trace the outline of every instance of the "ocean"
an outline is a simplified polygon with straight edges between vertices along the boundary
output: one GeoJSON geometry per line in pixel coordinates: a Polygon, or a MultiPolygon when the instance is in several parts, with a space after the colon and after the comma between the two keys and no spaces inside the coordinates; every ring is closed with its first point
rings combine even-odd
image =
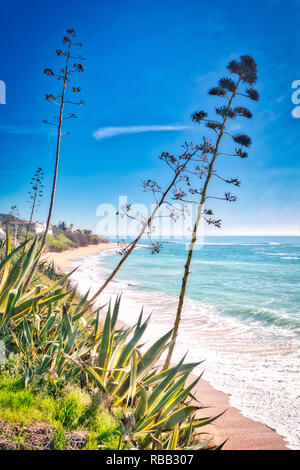
{"type": "MultiPolygon", "coordinates": [[[[286,439],[290,449],[300,449],[300,389],[299,360],[300,330],[300,237],[207,237],[202,245],[194,254],[186,297],[174,359],[178,360],[187,352],[186,360],[205,361],[194,371],[200,373],[205,369],[203,377],[215,388],[230,395],[230,403],[241,411],[243,415],[267,425],[275,430],[286,439]]],[[[120,319],[130,325],[136,321],[142,307],[146,315],[152,314],[145,340],[152,341],[171,328],[173,324],[187,250],[185,240],[164,241],[161,253],[153,255],[145,242],[133,252],[99,300],[101,305],[122,292],[120,319]]],[[[85,293],[90,287],[93,292],[121,257],[113,250],[108,250],[100,254],[81,259],[79,269],[71,276],[81,293],[85,293]]]]}

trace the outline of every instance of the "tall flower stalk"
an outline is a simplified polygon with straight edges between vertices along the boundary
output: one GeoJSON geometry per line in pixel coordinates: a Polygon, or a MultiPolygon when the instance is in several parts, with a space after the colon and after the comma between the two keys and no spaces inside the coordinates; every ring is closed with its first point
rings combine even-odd
{"type": "MultiPolygon", "coordinates": [[[[247,108],[240,106],[232,107],[234,101],[238,95],[256,101],[260,98],[257,91],[252,88],[248,88],[244,91],[240,91],[243,84],[252,85],[257,81],[257,67],[255,62],[251,56],[242,56],[239,61],[231,61],[227,67],[231,73],[237,75],[237,80],[225,77],[220,80],[217,87],[212,88],[208,94],[220,97],[227,100],[226,106],[216,108],[216,112],[222,120],[207,120],[208,114],[203,111],[193,113],[192,120],[199,124],[205,122],[207,127],[215,132],[216,136],[215,144],[212,146],[210,159],[202,174],[203,184],[201,190],[190,189],[190,194],[199,195],[200,199],[197,203],[197,211],[191,239],[189,246],[183,275],[172,337],[164,367],[166,370],[170,365],[178,333],[190,271],[193,256],[197,241],[200,222],[204,218],[210,223],[220,227],[220,220],[213,220],[206,217],[213,212],[204,208],[206,201],[210,198],[223,199],[231,202],[236,200],[236,197],[226,192],[224,197],[216,197],[208,195],[208,190],[211,179],[215,176],[219,177],[215,170],[215,164],[218,158],[222,156],[237,156],[244,158],[248,156],[246,151],[242,148],[251,146],[251,139],[246,135],[242,134],[232,135],[227,129],[228,120],[240,117],[251,118],[252,114],[247,108]],[[220,150],[220,146],[223,139],[227,135],[231,136],[234,142],[241,146],[232,153],[225,153],[220,150]]],[[[235,178],[228,179],[220,178],[227,183],[239,186],[240,182],[235,178]]]]}
{"type": "Polygon", "coordinates": [[[25,239],[25,241],[27,241],[31,225],[32,225],[34,213],[39,205],[41,196],[42,198],[43,192],[43,186],[44,188],[43,181],[42,183],[44,177],[42,168],[39,167],[33,177],[30,183],[32,187],[30,191],[29,192],[31,208],[29,223],[27,227],[25,239]]]}
{"type": "Polygon", "coordinates": [[[77,94],[81,91],[80,87],[71,85],[71,78],[74,73],[84,71],[81,61],[85,59],[81,56],[72,56],[73,46],[83,46],[78,42],[74,42],[75,33],[74,29],[67,29],[62,41],[65,50],[59,49],[55,51],[57,55],[65,60],[65,67],[57,73],[50,68],[44,68],[44,74],[57,80],[61,83],[61,93],[56,96],[52,94],[46,94],[45,97],[48,102],[53,103],[59,107],[59,115],[54,117],[55,122],[44,121],[44,123],[53,126],[57,129],[57,134],[55,160],[54,171],[51,196],[46,225],[42,240],[42,244],[40,252],[27,279],[24,289],[27,289],[32,278],[36,270],[42,253],[45,247],[49,230],[51,226],[58,174],[58,169],[60,157],[61,141],[61,137],[70,133],[63,133],[63,121],[78,117],[73,113],[69,113],[66,117],[64,113],[65,104],[80,105],[84,104],[83,100],[77,101],[67,100],[66,95],[67,91],[77,94]]]}

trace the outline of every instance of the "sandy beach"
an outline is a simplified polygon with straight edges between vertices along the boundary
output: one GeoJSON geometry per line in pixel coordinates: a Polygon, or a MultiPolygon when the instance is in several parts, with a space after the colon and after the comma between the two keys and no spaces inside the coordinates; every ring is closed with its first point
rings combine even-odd
{"type": "Polygon", "coordinates": [[[54,262],[55,265],[58,270],[62,270],[68,267],[69,262],[81,257],[84,257],[94,255],[104,250],[115,248],[117,248],[118,244],[109,242],[111,243],[100,243],[96,245],[90,245],[83,247],[76,248],[60,252],[46,252],[43,256],[43,260],[46,260],[50,262],[54,262]]]}
{"type": "MultiPolygon", "coordinates": [[[[214,416],[226,410],[226,413],[210,426],[205,428],[205,431],[211,432],[214,436],[214,441],[219,444],[227,439],[224,450],[288,450],[284,439],[266,425],[247,418],[242,415],[239,410],[229,405],[229,396],[222,392],[215,390],[206,380],[201,380],[194,392],[195,396],[206,409],[200,412],[200,416],[214,416]]],[[[118,247],[116,243],[106,243],[104,244],[92,245],[57,253],[49,252],[45,254],[44,258],[51,262],[53,261],[58,270],[65,270],[68,266],[70,262],[82,257],[93,255],[105,250],[118,247]]]]}

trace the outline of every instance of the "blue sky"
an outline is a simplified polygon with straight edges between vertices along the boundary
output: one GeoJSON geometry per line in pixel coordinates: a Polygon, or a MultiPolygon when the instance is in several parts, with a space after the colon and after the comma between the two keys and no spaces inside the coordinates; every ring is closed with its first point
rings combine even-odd
{"type": "Polygon", "coordinates": [[[300,0],[230,1],[172,0],[130,1],[53,1],[49,3],[30,0],[9,2],[1,6],[1,58],[0,79],[6,83],[7,103],[0,106],[0,143],[1,165],[0,213],[7,213],[12,205],[17,205],[21,216],[29,217],[26,195],[32,175],[40,165],[44,170],[46,187],[43,203],[37,218],[41,220],[46,218],[55,153],[55,139],[50,128],[42,124],[43,119],[50,119],[56,112],[55,106],[46,102],[43,95],[56,91],[56,82],[43,74],[44,68],[61,65],[54,51],[59,47],[66,27],[73,27],[84,47],[80,52],[87,58],[85,72],[77,75],[75,83],[82,87],[81,97],[86,103],[84,107],[67,109],[78,114],[78,119],[65,124],[71,135],[63,138],[53,222],[61,220],[95,230],[98,219],[96,211],[98,205],[104,203],[117,204],[119,195],[127,195],[129,202],[151,202],[139,187],[141,179],[152,178],[166,184],[170,175],[158,157],[162,151],[177,152],[184,140],[201,141],[201,129],[194,126],[190,120],[191,112],[202,109],[213,109],[219,102],[206,93],[225,74],[228,61],[243,54],[252,54],[258,65],[258,88],[261,98],[259,103],[251,102],[249,106],[254,115],[252,122],[241,121],[242,129],[254,139],[247,160],[224,160],[217,165],[224,176],[239,176],[243,184],[235,192],[239,198],[235,204],[224,203],[215,205],[217,217],[223,219],[223,229],[211,229],[209,234],[300,234],[299,202],[300,198],[299,133],[300,120],[292,118],[291,83],[300,78],[298,20],[300,13],[300,0]]]}

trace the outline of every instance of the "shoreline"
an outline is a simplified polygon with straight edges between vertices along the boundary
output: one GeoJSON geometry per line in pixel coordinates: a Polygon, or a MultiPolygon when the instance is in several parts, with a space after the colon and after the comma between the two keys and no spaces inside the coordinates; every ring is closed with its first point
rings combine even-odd
{"type": "MultiPolygon", "coordinates": [[[[209,411],[205,410],[199,412],[199,416],[214,416],[225,410],[227,411],[212,424],[206,427],[206,430],[212,434],[216,444],[220,444],[228,439],[223,448],[225,450],[290,450],[287,446],[286,440],[274,430],[264,424],[258,422],[246,417],[236,408],[230,405],[230,396],[223,392],[216,390],[205,379],[201,379],[194,390],[195,395],[202,405],[209,408],[209,411]]],[[[43,258],[51,262],[53,261],[58,270],[62,271],[68,268],[69,263],[81,257],[85,257],[99,253],[117,247],[118,243],[103,243],[96,245],[91,245],[61,252],[46,252],[43,258]]]]}
{"type": "Polygon", "coordinates": [[[110,242],[106,243],[101,243],[93,245],[89,245],[82,247],[74,248],[59,252],[53,252],[49,251],[44,253],[42,257],[42,261],[54,262],[55,267],[60,271],[62,271],[68,267],[70,261],[73,261],[81,257],[85,257],[97,254],[102,251],[117,248],[119,244],[117,243],[110,242]]]}

